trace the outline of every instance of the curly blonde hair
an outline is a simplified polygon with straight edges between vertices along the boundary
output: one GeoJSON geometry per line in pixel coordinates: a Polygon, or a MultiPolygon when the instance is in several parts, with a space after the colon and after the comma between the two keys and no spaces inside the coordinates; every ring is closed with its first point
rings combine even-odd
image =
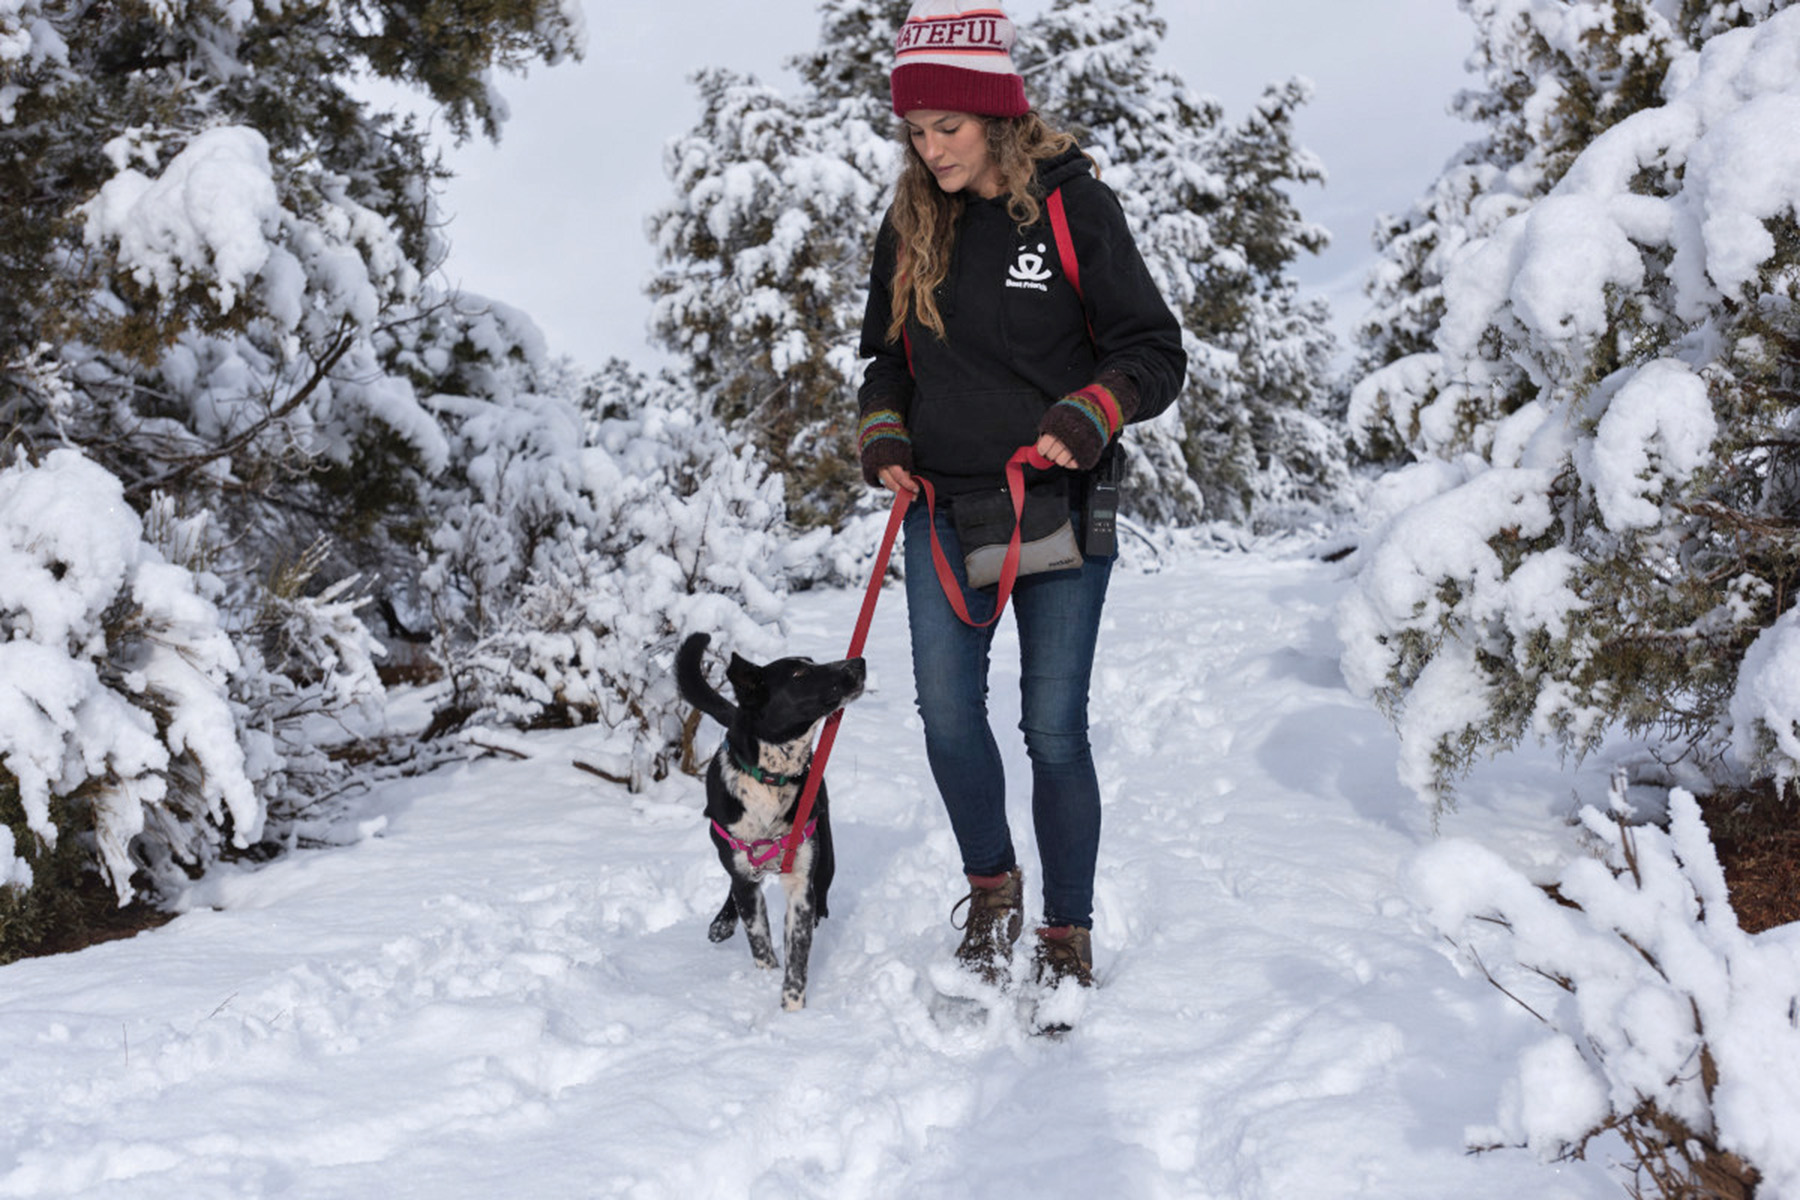
{"type": "MultiPolygon", "coordinates": [[[[901,123],[898,136],[907,148],[890,217],[899,239],[898,261],[892,285],[892,319],[887,333],[890,340],[899,340],[908,318],[916,315],[921,324],[943,338],[945,330],[934,292],[948,274],[956,224],[967,202],[962,192],[945,193],[912,144],[908,125],[901,123]]],[[[1008,213],[1022,230],[1040,220],[1042,199],[1034,186],[1038,163],[1076,146],[1074,136],[1054,129],[1034,110],[1013,118],[973,117],[984,125],[989,155],[997,166],[1008,213]]]]}

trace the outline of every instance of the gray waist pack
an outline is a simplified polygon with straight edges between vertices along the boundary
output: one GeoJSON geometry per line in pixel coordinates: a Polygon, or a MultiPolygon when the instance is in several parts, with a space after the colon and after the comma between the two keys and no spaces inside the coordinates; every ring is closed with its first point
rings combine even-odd
{"type": "Polygon", "coordinates": [[[1080,567],[1084,561],[1070,519],[1067,476],[1061,475],[1034,481],[1026,485],[1022,518],[1015,522],[1011,495],[1002,487],[957,495],[952,502],[952,517],[963,553],[968,585],[977,588],[992,586],[1000,580],[1008,549],[1017,533],[1020,544],[1018,576],[1080,567]]]}

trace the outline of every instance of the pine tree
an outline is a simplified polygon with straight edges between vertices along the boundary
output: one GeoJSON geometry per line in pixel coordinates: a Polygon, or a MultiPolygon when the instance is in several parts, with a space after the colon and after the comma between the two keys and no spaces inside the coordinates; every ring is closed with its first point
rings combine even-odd
{"type": "Polygon", "coordinates": [[[443,443],[405,375],[384,361],[384,336],[443,302],[423,283],[443,255],[430,193],[441,172],[422,130],[356,98],[352,76],[367,71],[426,88],[458,129],[495,128],[499,107],[483,72],[533,53],[552,59],[574,47],[580,31],[551,0],[494,5],[242,6],[129,4],[83,15],[51,8],[34,28],[47,41],[5,65],[11,135],[0,143],[0,178],[5,179],[4,251],[9,278],[30,281],[0,314],[0,412],[14,441],[31,448],[73,441],[119,476],[136,506],[160,489],[223,515],[234,537],[253,539],[252,553],[297,553],[323,535],[348,543],[405,534],[403,512],[419,495],[399,478],[433,462],[443,443]],[[216,200],[205,207],[184,202],[185,187],[205,188],[216,200]]]}
{"type": "Polygon", "coordinates": [[[1194,524],[1209,506],[1195,472],[1209,465],[1190,460],[1184,411],[1201,378],[1222,375],[1229,356],[1202,341],[1185,317],[1199,290],[1190,264],[1209,262],[1216,248],[1205,213],[1218,206],[1224,184],[1207,166],[1223,111],[1214,101],[1194,95],[1153,59],[1166,27],[1147,0],[1129,4],[1058,3],[1039,20],[1021,27],[1015,54],[1033,101],[1052,123],[1073,133],[1098,164],[1101,176],[1120,197],[1152,276],[1182,322],[1190,364],[1186,392],[1170,414],[1134,428],[1124,441],[1128,457],[1122,501],[1126,513],[1153,524],[1194,524]],[[1147,154],[1141,138],[1159,139],[1147,154]]]}
{"type": "MultiPolygon", "coordinates": [[[[689,633],[710,633],[718,644],[749,656],[774,657],[790,559],[818,554],[824,532],[796,547],[786,526],[782,489],[749,448],[733,445],[724,428],[697,404],[688,386],[669,375],[649,377],[616,360],[582,382],[575,407],[585,432],[539,446],[534,454],[560,460],[581,478],[567,480],[584,513],[566,515],[528,558],[518,601],[487,620],[459,654],[452,671],[467,716],[526,727],[597,724],[604,738],[588,752],[589,763],[637,791],[676,768],[691,748],[693,711],[675,692],[672,665],[676,648],[689,633]]],[[[511,497],[496,493],[489,520],[505,510],[511,497]]],[[[546,494],[535,507],[556,510],[546,494]]]]}
{"type": "MultiPolygon", "coordinates": [[[[1787,0],[1751,0],[1747,3],[1686,0],[1561,0],[1548,4],[1523,4],[1513,0],[1458,0],[1475,25],[1474,67],[1480,85],[1457,96],[1452,109],[1482,133],[1457,153],[1428,191],[1403,217],[1382,217],[1374,236],[1381,261],[1364,287],[1371,307],[1359,325],[1357,377],[1365,378],[1387,365],[1428,350],[1444,310],[1443,278],[1455,254],[1552,190],[1584,148],[1618,121],[1661,103],[1672,63],[1690,59],[1714,35],[1750,24],[1785,6],[1787,0]]],[[[1353,415],[1353,431],[1364,453],[1380,460],[1402,460],[1422,440],[1450,427],[1441,420],[1421,428],[1412,412],[1391,412],[1382,387],[1374,387],[1353,415]]],[[[1480,401],[1449,380],[1442,384],[1460,410],[1454,439],[1467,448],[1483,441],[1477,426],[1511,412],[1528,383],[1517,378],[1484,381],[1480,401]]]]}
{"type": "Polygon", "coordinates": [[[670,146],[664,161],[677,198],[651,220],[661,267],[652,283],[654,336],[678,358],[712,412],[752,443],[785,481],[790,515],[803,528],[842,520],[865,495],[855,453],[855,392],[862,372],[853,355],[866,294],[867,260],[897,158],[885,96],[891,32],[905,17],[906,6],[894,1],[847,0],[822,5],[821,50],[794,63],[808,85],[795,100],[730,71],[708,70],[695,76],[704,111],[696,128],[670,146]]]}
{"type": "MultiPolygon", "coordinates": [[[[1794,430],[1800,416],[1792,369],[1800,343],[1800,169],[1786,129],[1800,101],[1789,65],[1800,51],[1800,12],[1779,10],[1761,21],[1715,33],[1705,53],[1674,48],[1660,104],[1617,120],[1569,160],[1554,187],[1463,247],[1443,282],[1444,312],[1428,352],[1395,361],[1358,386],[1362,411],[1384,407],[1419,462],[1402,491],[1430,497],[1399,513],[1365,551],[1357,592],[1345,608],[1346,674],[1393,712],[1401,728],[1408,781],[1437,799],[1480,750],[1536,735],[1584,753],[1614,727],[1658,739],[1657,754],[1701,782],[1786,781],[1800,773],[1800,718],[1785,686],[1799,642],[1791,604],[1800,568],[1790,534],[1800,501],[1794,430]]],[[[1618,58],[1599,48],[1595,79],[1618,58]]]]}
{"type": "Polygon", "coordinates": [[[1141,512],[1153,519],[1192,522],[1201,512],[1240,523],[1275,518],[1286,506],[1322,506],[1343,483],[1342,439],[1327,419],[1331,342],[1324,305],[1302,301],[1288,272],[1299,255],[1323,249],[1326,233],[1301,219],[1286,189],[1324,179],[1318,162],[1293,142],[1291,114],[1308,96],[1301,83],[1270,88],[1242,123],[1228,127],[1216,102],[1194,96],[1177,75],[1155,62],[1165,29],[1152,0],[1061,0],[1023,34],[1020,55],[1030,88],[1044,110],[1078,136],[1101,163],[1104,178],[1119,194],[1153,275],[1178,315],[1189,340],[1190,370],[1173,426],[1154,423],[1139,435],[1132,492],[1141,512]],[[1186,479],[1158,472],[1180,462],[1186,479]]]}
{"type": "Polygon", "coordinates": [[[1244,121],[1228,130],[1218,158],[1231,202],[1215,217],[1215,238],[1237,251],[1215,266],[1204,290],[1204,328],[1218,331],[1205,336],[1231,351],[1234,361],[1222,405],[1216,396],[1188,406],[1189,443],[1249,447],[1248,462],[1238,452],[1220,456],[1247,469],[1221,469],[1213,485],[1220,494],[1212,511],[1254,524],[1277,523],[1289,516],[1328,509],[1347,484],[1344,433],[1329,411],[1334,343],[1325,302],[1304,300],[1288,271],[1300,254],[1322,251],[1328,235],[1302,219],[1287,192],[1295,183],[1324,182],[1324,172],[1313,156],[1293,144],[1292,112],[1310,98],[1310,85],[1291,82],[1268,89],[1244,121]],[[1219,296],[1242,293],[1241,308],[1217,307],[1219,296]]]}
{"type": "MultiPolygon", "coordinates": [[[[313,776],[343,771],[315,745],[321,713],[351,724],[379,691],[355,571],[372,566],[403,600],[434,522],[425,506],[434,478],[477,475],[418,385],[451,374],[443,357],[405,358],[447,303],[427,281],[443,253],[430,191],[442,173],[422,129],[358,98],[357,78],[374,75],[423,89],[457,132],[496,131],[503,108],[488,72],[577,50],[580,16],[557,1],[246,5],[187,0],[82,7],[17,0],[0,5],[0,416],[11,488],[28,491],[51,465],[97,495],[116,488],[127,571],[80,603],[94,606],[91,636],[43,651],[93,686],[88,700],[163,740],[164,752],[108,756],[92,728],[43,793],[10,754],[0,772],[0,794],[22,798],[6,815],[14,855],[80,844],[122,894],[180,879],[230,846],[283,838],[277,823],[324,790],[313,776]],[[193,668],[178,689],[144,688],[142,664],[174,652],[193,668]],[[181,596],[173,633],[157,623],[181,596]]],[[[43,623],[9,607],[0,622],[15,630],[43,623]]],[[[25,510],[17,545],[36,545],[25,510]]],[[[32,751],[55,758],[47,733],[32,751]]]]}
{"type": "Polygon", "coordinates": [[[792,58],[787,63],[805,83],[807,94],[822,107],[844,104],[853,115],[878,131],[894,125],[888,83],[893,60],[895,34],[910,12],[911,0],[819,0],[818,49],[792,58]]]}
{"type": "Polygon", "coordinates": [[[37,465],[20,461],[0,471],[0,568],[8,582],[0,604],[0,776],[1,816],[8,828],[0,856],[0,959],[16,950],[4,925],[31,923],[31,910],[46,902],[4,893],[31,891],[42,873],[51,887],[73,888],[84,870],[96,870],[124,904],[147,875],[150,888],[215,859],[228,844],[244,850],[263,836],[267,813],[257,784],[270,765],[248,752],[227,689],[243,666],[218,610],[222,589],[216,577],[188,569],[163,551],[204,544],[203,519],[180,522],[161,504],[148,524],[125,504],[120,481],[73,449],[58,449],[37,465]]]}

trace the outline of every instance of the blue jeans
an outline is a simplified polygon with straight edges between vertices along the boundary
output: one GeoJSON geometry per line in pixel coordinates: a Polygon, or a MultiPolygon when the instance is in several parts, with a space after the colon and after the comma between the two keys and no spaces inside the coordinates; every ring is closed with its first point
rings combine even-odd
{"type": "MultiPolygon", "coordinates": [[[[1032,813],[1041,861],[1046,924],[1091,926],[1093,886],[1101,821],[1100,793],[1088,735],[1087,704],[1100,618],[1114,559],[1088,558],[1082,568],[1020,577],[1010,600],[1021,643],[1022,730],[1032,769],[1032,813]]],[[[987,713],[989,655],[996,624],[980,630],[964,624],[949,605],[932,562],[926,505],[920,500],[905,516],[905,579],[918,706],[924,725],[928,762],[950,818],[968,875],[996,875],[1018,866],[1007,821],[1003,764],[987,713]]],[[[993,615],[995,592],[967,588],[955,527],[940,504],[937,532],[972,617],[979,622],[993,615]]]]}

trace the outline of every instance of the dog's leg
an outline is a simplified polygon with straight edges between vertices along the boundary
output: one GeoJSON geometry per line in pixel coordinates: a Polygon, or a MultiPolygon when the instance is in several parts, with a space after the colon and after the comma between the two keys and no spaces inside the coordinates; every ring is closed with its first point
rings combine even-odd
{"type": "Polygon", "coordinates": [[[782,994],[782,1005],[785,1010],[796,1011],[804,1008],[809,958],[815,922],[815,913],[809,875],[795,874],[781,877],[787,897],[784,933],[786,960],[786,969],[782,994]]]}
{"type": "Polygon", "coordinates": [[[721,943],[731,938],[736,929],[738,921],[738,911],[735,897],[729,890],[723,905],[709,926],[708,935],[710,940],[715,943],[721,943]]]}
{"type": "Polygon", "coordinates": [[[731,886],[731,895],[739,916],[743,922],[753,959],[758,967],[773,969],[779,966],[772,942],[767,910],[760,882],[734,879],[731,886]]]}
{"type": "Polygon", "coordinates": [[[825,785],[821,780],[815,809],[816,831],[811,843],[813,850],[813,859],[810,873],[810,891],[815,909],[815,922],[829,917],[828,892],[835,873],[835,856],[829,814],[829,808],[825,785]]]}

